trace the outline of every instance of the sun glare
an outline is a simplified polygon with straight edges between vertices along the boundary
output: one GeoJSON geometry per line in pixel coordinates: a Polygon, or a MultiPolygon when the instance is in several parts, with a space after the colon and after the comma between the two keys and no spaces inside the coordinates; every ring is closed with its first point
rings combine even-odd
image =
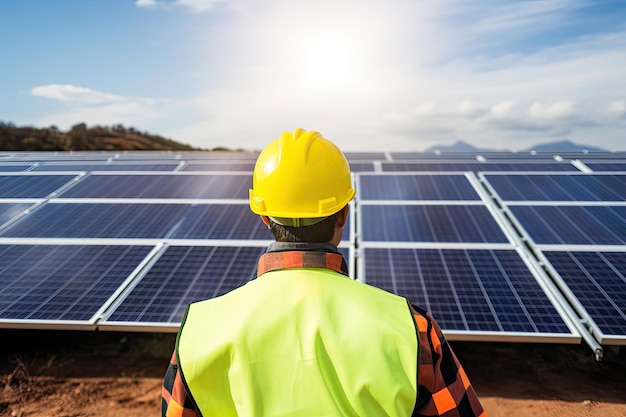
{"type": "Polygon", "coordinates": [[[303,77],[303,81],[312,87],[333,87],[348,82],[354,74],[359,47],[358,43],[341,33],[325,32],[321,32],[314,34],[303,40],[300,46],[301,66],[301,73],[303,77]]]}

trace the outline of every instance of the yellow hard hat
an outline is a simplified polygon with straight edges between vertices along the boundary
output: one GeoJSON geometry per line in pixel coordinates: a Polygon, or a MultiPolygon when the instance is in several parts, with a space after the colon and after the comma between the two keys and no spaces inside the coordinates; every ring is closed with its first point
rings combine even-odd
{"type": "Polygon", "coordinates": [[[250,207],[254,213],[270,217],[278,223],[291,226],[304,226],[312,224],[339,211],[353,198],[355,191],[352,187],[349,163],[339,148],[316,131],[307,131],[303,129],[297,129],[293,132],[285,132],[277,139],[271,142],[260,154],[255,165],[253,179],[253,187],[250,191],[250,207]]]}

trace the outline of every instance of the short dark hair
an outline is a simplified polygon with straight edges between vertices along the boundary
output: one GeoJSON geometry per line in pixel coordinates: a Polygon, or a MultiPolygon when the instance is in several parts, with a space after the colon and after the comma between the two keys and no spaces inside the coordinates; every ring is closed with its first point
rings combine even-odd
{"type": "Polygon", "coordinates": [[[269,219],[270,223],[270,230],[277,242],[297,242],[320,243],[326,243],[331,241],[334,235],[334,230],[337,220],[337,212],[319,222],[309,226],[294,227],[281,225],[269,219]]]}

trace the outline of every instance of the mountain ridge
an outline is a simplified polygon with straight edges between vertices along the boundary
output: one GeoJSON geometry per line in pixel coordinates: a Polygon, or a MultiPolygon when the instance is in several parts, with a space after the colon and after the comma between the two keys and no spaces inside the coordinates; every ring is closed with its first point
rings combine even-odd
{"type": "MultiPolygon", "coordinates": [[[[564,140],[537,144],[525,149],[515,151],[518,153],[541,152],[582,152],[586,151],[593,152],[611,152],[607,149],[599,147],[575,143],[568,139],[564,140]]],[[[504,149],[480,148],[473,145],[462,140],[460,140],[450,145],[443,145],[445,146],[435,145],[428,148],[422,152],[449,153],[457,152],[461,153],[465,152],[476,153],[503,152],[513,152],[513,151],[504,149]]]]}

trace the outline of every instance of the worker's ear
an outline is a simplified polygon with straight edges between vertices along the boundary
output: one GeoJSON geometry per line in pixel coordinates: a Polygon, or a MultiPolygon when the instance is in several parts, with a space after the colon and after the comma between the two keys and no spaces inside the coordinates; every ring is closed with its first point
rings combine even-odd
{"type": "Polygon", "coordinates": [[[347,221],[349,210],[349,205],[346,205],[343,209],[338,212],[336,225],[342,229],[345,225],[347,221]]]}
{"type": "Polygon", "coordinates": [[[268,217],[263,215],[260,216],[264,224],[269,228],[270,226],[270,221],[268,217]]]}

